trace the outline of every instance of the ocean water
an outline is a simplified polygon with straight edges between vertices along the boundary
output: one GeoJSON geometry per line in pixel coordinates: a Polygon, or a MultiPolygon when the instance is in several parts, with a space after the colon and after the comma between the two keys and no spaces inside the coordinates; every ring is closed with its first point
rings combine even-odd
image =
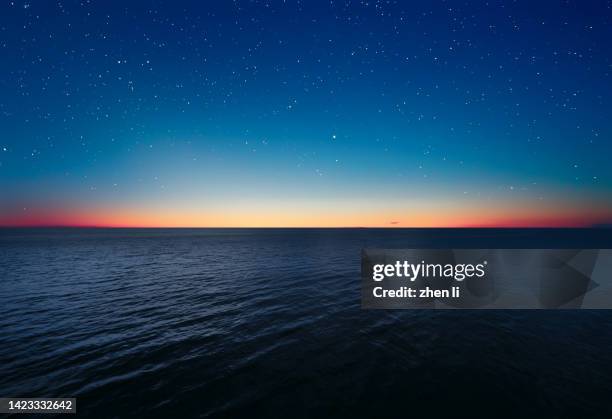
{"type": "Polygon", "coordinates": [[[360,250],[365,247],[535,247],[612,247],[611,230],[437,230],[305,229],[114,229],[0,229],[0,397],[77,397],[78,415],[97,417],[283,417],[300,418],[343,417],[351,418],[422,417],[458,415],[474,417],[612,417],[612,311],[505,311],[361,310],[360,305],[360,250]]]}

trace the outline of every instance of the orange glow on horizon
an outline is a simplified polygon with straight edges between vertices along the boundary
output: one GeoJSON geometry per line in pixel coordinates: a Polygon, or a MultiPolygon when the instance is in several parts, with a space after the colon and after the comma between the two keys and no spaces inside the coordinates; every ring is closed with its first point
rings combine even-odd
{"type": "Polygon", "coordinates": [[[301,213],[276,211],[254,211],[247,213],[239,211],[213,212],[186,210],[158,210],[129,208],[110,211],[96,210],[26,210],[18,213],[0,214],[0,227],[66,227],[167,228],[195,228],[268,227],[272,228],[289,227],[330,227],[388,227],[392,228],[479,227],[587,227],[592,225],[609,223],[610,217],[604,212],[592,211],[588,213],[575,210],[569,210],[545,213],[538,211],[494,211],[478,210],[474,208],[444,209],[435,208],[417,211],[356,211],[352,213],[331,210],[326,212],[314,211],[301,213]]]}

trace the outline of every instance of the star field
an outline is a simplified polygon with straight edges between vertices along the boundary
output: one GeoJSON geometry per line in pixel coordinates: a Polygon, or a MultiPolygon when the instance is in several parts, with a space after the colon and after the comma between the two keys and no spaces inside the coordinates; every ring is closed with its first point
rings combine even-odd
{"type": "Polygon", "coordinates": [[[351,2],[236,1],[232,2],[4,1],[0,5],[0,225],[240,226],[347,226],[592,225],[612,222],[612,172],[608,163],[612,150],[612,2],[444,1],[422,2],[377,1],[351,2]]]}

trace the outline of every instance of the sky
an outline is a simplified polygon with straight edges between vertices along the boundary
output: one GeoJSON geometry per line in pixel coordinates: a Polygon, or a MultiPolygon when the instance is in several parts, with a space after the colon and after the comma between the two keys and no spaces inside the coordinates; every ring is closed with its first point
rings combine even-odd
{"type": "Polygon", "coordinates": [[[304,2],[288,1],[0,1],[0,226],[230,227],[473,227],[591,226],[612,223],[612,1],[426,1],[304,2]]]}

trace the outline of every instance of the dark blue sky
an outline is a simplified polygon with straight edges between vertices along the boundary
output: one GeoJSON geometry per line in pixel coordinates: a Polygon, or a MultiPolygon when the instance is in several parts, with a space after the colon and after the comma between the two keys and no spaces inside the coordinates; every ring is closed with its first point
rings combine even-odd
{"type": "Polygon", "coordinates": [[[612,218],[612,173],[608,162],[612,153],[612,2],[310,2],[230,2],[2,1],[0,8],[0,224],[208,225],[571,225],[607,222],[612,218]]]}

